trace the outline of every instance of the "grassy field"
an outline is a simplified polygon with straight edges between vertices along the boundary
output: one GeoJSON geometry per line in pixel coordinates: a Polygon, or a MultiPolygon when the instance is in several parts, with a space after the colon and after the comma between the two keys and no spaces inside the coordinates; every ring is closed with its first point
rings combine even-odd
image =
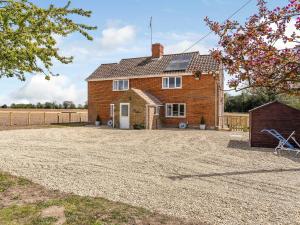
{"type": "Polygon", "coordinates": [[[121,203],[109,201],[102,198],[82,197],[76,195],[66,194],[56,191],[51,191],[44,188],[25,179],[12,176],[6,173],[0,172],[0,224],[5,225],[9,225],[16,224],[20,225],[24,224],[31,225],[69,224],[76,225],[94,225],[129,224],[133,225],[152,224],[156,225],[163,224],[171,225],[188,224],[183,221],[150,212],[142,208],[134,207],[121,203]]]}

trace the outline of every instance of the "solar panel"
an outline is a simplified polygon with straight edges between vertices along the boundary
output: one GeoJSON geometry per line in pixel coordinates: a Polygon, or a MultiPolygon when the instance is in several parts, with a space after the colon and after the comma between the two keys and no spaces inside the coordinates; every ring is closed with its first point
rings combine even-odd
{"type": "Polygon", "coordinates": [[[166,72],[169,71],[181,71],[186,70],[191,60],[192,56],[191,54],[186,54],[184,55],[179,55],[173,56],[173,57],[171,61],[165,70],[166,72]]]}

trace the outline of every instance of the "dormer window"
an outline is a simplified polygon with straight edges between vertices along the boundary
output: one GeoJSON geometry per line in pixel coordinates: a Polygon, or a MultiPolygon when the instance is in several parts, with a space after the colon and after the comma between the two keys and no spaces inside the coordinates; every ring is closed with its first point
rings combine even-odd
{"type": "Polygon", "coordinates": [[[165,89],[177,89],[182,87],[182,77],[163,77],[162,80],[162,88],[165,89]]]}
{"type": "Polygon", "coordinates": [[[113,91],[124,91],[129,90],[129,80],[114,80],[113,83],[113,91]]]}

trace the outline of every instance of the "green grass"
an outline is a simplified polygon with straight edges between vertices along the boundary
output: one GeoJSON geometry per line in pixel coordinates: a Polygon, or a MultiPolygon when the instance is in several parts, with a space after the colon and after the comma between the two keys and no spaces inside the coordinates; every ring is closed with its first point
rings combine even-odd
{"type": "Polygon", "coordinates": [[[9,175],[5,173],[0,173],[0,193],[3,192],[4,192],[11,187],[18,185],[19,186],[25,186],[30,184],[30,181],[26,180],[26,179],[14,177],[9,175]]]}
{"type": "Polygon", "coordinates": [[[171,218],[157,214],[152,213],[142,208],[136,207],[121,203],[111,201],[101,198],[83,197],[75,195],[58,193],[58,191],[49,191],[40,186],[36,185],[25,179],[11,176],[5,173],[0,173],[0,197],[10,195],[11,202],[12,203],[2,207],[0,201],[0,225],[50,225],[55,223],[58,218],[50,217],[44,218],[40,217],[43,210],[53,206],[63,207],[66,220],[65,225],[116,225],[135,224],[135,221],[140,221],[144,224],[165,224],[172,225],[187,224],[175,218],[171,218]],[[39,201],[32,203],[26,203],[25,195],[18,195],[8,190],[16,190],[21,187],[22,192],[26,191],[30,194],[32,190],[34,191],[37,187],[43,189],[43,196],[49,196],[47,200],[43,201],[39,201]],[[19,200],[17,205],[14,200],[19,200]],[[149,221],[153,221],[153,223],[149,223],[149,221]]]}

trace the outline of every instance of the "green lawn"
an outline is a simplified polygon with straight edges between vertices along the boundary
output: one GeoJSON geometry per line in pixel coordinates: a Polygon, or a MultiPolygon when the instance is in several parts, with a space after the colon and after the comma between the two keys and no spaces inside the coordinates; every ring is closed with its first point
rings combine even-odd
{"type": "Polygon", "coordinates": [[[157,225],[162,224],[176,225],[183,224],[191,224],[177,219],[150,212],[147,210],[121,203],[109,201],[105,199],[101,198],[83,197],[75,195],[61,193],[57,191],[51,191],[44,188],[25,179],[12,176],[6,173],[0,173],[0,225],[19,225],[23,224],[38,225],[63,224],[82,225],[96,225],[137,224],[153,224],[157,225]],[[51,214],[44,213],[50,209],[51,214]],[[59,208],[62,213],[55,209],[59,208]]]}

